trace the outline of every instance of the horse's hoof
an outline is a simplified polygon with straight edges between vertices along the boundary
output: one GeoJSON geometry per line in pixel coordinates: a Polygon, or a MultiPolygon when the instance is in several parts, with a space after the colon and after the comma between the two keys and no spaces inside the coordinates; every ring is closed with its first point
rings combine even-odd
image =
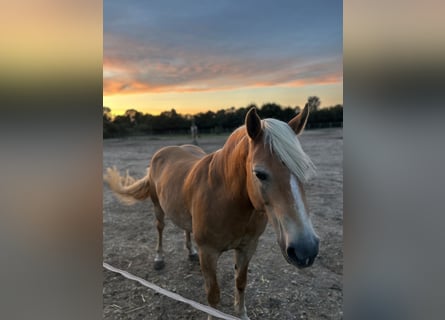
{"type": "Polygon", "coordinates": [[[154,262],[154,269],[156,270],[160,270],[164,268],[165,266],[165,262],[162,260],[158,260],[154,262]]]}
{"type": "Polygon", "coordinates": [[[199,261],[199,257],[197,253],[192,253],[194,254],[189,254],[189,256],[188,256],[190,261],[196,262],[199,261]]]}

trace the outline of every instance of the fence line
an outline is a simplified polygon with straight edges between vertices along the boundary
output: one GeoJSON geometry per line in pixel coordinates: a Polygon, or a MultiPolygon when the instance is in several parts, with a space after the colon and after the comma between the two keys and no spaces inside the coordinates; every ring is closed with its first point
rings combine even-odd
{"type": "Polygon", "coordinates": [[[104,262],[103,263],[103,267],[112,272],[120,274],[124,277],[131,280],[138,282],[144,286],[149,288],[159,293],[169,297],[173,299],[187,304],[191,306],[196,309],[218,318],[228,320],[240,320],[239,318],[229,315],[211,307],[207,306],[186,298],[180,295],[167,290],[160,287],[141,278],[131,274],[123,270],[114,267],[104,262]]]}

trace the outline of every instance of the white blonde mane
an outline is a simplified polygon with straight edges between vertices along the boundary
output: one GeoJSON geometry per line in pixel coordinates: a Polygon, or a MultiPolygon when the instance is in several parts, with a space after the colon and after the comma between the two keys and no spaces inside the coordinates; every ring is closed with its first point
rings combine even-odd
{"type": "Polygon", "coordinates": [[[272,152],[276,154],[283,162],[290,171],[302,182],[307,182],[315,173],[315,166],[307,154],[304,152],[296,135],[287,123],[274,119],[269,118],[262,120],[262,124],[265,135],[265,143],[269,144],[272,152]]]}

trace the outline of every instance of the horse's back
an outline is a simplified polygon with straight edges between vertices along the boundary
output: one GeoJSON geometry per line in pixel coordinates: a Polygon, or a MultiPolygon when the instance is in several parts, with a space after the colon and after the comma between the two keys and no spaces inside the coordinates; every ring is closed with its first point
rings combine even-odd
{"type": "Polygon", "coordinates": [[[195,145],[188,144],[178,147],[185,151],[189,152],[189,153],[198,157],[201,158],[206,155],[207,155],[203,149],[195,145]]]}
{"type": "Polygon", "coordinates": [[[150,166],[150,170],[154,173],[161,173],[167,166],[176,171],[183,171],[190,168],[197,161],[207,154],[200,148],[194,145],[183,145],[181,146],[169,146],[162,148],[156,152],[152,158],[150,166]]]}

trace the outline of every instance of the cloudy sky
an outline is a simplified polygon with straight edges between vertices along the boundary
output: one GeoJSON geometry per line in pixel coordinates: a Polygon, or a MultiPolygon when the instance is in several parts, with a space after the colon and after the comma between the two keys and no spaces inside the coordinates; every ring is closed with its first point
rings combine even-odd
{"type": "Polygon", "coordinates": [[[252,103],[276,102],[284,106],[303,106],[308,96],[319,95],[323,107],[343,102],[342,45],[342,1],[332,0],[315,1],[279,0],[275,1],[231,0],[210,1],[206,0],[170,0],[160,1],[134,0],[130,1],[106,0],[104,4],[104,105],[110,107],[114,114],[119,114],[130,108],[154,114],[173,108],[182,113],[188,113],[225,108],[245,106],[252,103]]]}

